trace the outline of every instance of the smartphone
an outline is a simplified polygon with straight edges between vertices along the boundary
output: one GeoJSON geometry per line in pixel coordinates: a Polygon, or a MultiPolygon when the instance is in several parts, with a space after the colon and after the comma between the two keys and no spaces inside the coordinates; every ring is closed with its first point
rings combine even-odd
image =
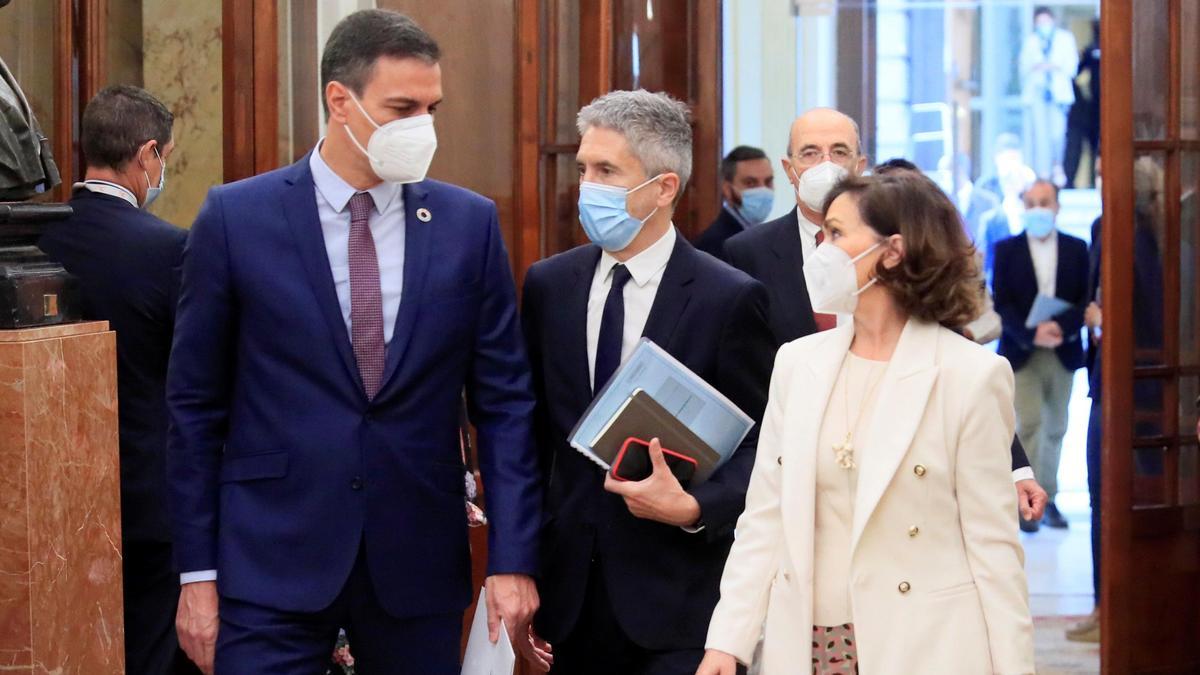
{"type": "MultiPolygon", "coordinates": [[[[612,465],[611,471],[614,478],[621,481],[640,481],[649,477],[653,471],[649,453],[650,444],[646,441],[631,437],[625,441],[612,465]]],[[[697,463],[695,459],[663,447],[663,452],[667,465],[680,483],[686,487],[696,473],[697,463]]]]}

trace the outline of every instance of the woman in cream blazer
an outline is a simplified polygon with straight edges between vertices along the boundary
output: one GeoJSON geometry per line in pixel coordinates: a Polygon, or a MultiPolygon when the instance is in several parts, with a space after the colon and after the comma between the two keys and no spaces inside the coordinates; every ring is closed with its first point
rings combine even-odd
{"type": "Polygon", "coordinates": [[[1005,360],[938,324],[961,325],[975,315],[977,264],[953,206],[933,183],[917,175],[846,179],[834,189],[826,203],[825,241],[804,267],[815,310],[853,312],[854,322],[786,344],[778,355],[746,505],[722,579],[721,598],[711,621],[701,675],[734,675],[737,661],[748,665],[766,626],[761,664],[763,675],[854,672],[870,675],[968,675],[1033,673],[1033,635],[1010,469],[1010,446],[1014,428],[1012,371],[1005,360]],[[850,520],[834,540],[847,542],[846,567],[815,575],[814,546],[830,534],[818,532],[817,511],[828,496],[817,481],[819,453],[835,453],[819,442],[823,427],[843,401],[830,399],[850,354],[882,364],[872,405],[860,399],[869,412],[857,427],[851,458],[838,456],[857,472],[850,520]],[[814,604],[822,593],[846,593],[853,633],[838,636],[853,658],[845,670],[829,666],[823,640],[814,641],[814,604]]]}

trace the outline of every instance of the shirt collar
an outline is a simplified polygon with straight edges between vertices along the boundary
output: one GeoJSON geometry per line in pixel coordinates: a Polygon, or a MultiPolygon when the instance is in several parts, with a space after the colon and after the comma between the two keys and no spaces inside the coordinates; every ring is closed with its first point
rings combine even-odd
{"type": "MultiPolygon", "coordinates": [[[[331,169],[321,156],[320,149],[324,141],[323,137],[310,154],[309,164],[315,187],[330,206],[339,214],[346,208],[352,196],[359,191],[347,183],[331,169]]],[[[377,185],[366,190],[371,196],[377,213],[383,213],[401,191],[401,184],[383,181],[377,185]]]]}
{"type": "Polygon", "coordinates": [[[797,217],[801,233],[806,234],[810,237],[815,238],[822,229],[820,225],[812,222],[801,212],[798,210],[797,217]]]}
{"type": "Polygon", "coordinates": [[[73,184],[73,190],[85,189],[93,193],[106,195],[120,199],[128,203],[135,208],[139,207],[136,196],[127,188],[112,182],[95,179],[91,179],[73,184]]]}
{"type": "MultiPolygon", "coordinates": [[[[677,235],[673,223],[664,235],[649,247],[624,263],[631,275],[632,281],[639,287],[643,287],[662,271],[668,263],[675,246],[677,235]]],[[[599,267],[601,274],[601,279],[607,279],[613,268],[621,262],[606,251],[601,256],[599,267]]]]}
{"type": "Polygon", "coordinates": [[[742,227],[743,229],[747,229],[750,227],[750,223],[746,220],[736,207],[724,201],[723,207],[742,227]]]}

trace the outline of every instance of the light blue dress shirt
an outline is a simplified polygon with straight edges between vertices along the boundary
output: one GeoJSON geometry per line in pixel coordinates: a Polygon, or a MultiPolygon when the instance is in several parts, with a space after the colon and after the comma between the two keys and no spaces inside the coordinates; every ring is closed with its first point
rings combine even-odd
{"type": "MultiPolygon", "coordinates": [[[[368,225],[374,240],[379,266],[385,343],[390,344],[402,296],[405,248],[405,212],[401,185],[384,181],[366,191],[372,196],[375,207],[368,225]]],[[[320,143],[311,154],[309,162],[314,181],[318,214],[338,300],[349,335],[351,326],[351,296],[348,257],[349,232],[351,219],[348,202],[357,191],[334,172],[320,156],[320,143]]]]}

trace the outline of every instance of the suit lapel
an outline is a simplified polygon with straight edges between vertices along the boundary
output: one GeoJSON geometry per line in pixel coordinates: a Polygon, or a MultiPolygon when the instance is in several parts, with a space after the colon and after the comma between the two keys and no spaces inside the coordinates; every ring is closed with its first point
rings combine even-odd
{"type": "Polygon", "coordinates": [[[780,302],[781,308],[773,308],[772,311],[785,311],[793,325],[811,323],[812,310],[803,274],[804,255],[799,230],[798,209],[792,212],[792,217],[785,220],[783,229],[777,239],[777,244],[773,250],[777,258],[773,275],[776,280],[775,286],[781,290],[780,299],[787,302],[780,302]]]}
{"type": "Polygon", "coordinates": [[[910,320],[904,330],[883,377],[866,436],[861,443],[855,443],[856,448],[862,448],[865,454],[858,458],[860,469],[854,511],[851,545],[853,553],[869,519],[908,451],[921,421],[938,372],[935,357],[939,330],[936,325],[910,320]]]}
{"type": "Polygon", "coordinates": [[[669,259],[643,331],[643,336],[654,342],[664,349],[670,351],[670,342],[678,325],[678,320],[688,305],[691,297],[690,285],[694,278],[694,269],[696,252],[683,237],[679,235],[669,259]]]}
{"type": "Polygon", "coordinates": [[[1039,294],[1038,279],[1030,248],[1028,234],[1022,233],[1016,237],[1017,247],[1017,262],[1019,266],[1010,273],[1023,280],[1027,287],[1032,286],[1033,292],[1031,297],[1035,297],[1039,294]]]}
{"type": "MultiPolygon", "coordinates": [[[[581,409],[587,406],[593,398],[592,381],[588,360],[587,341],[588,302],[593,278],[601,252],[599,247],[594,245],[589,247],[586,255],[580,255],[580,263],[574,270],[573,280],[568,290],[567,301],[562,309],[566,316],[561,320],[549,319],[553,324],[562,325],[564,358],[573,392],[582,404],[581,409]]],[[[543,311],[554,311],[554,307],[546,307],[543,311]]]]}
{"type": "Polygon", "coordinates": [[[405,212],[405,243],[402,297],[391,340],[387,350],[387,359],[380,390],[384,390],[394,375],[412,336],[416,323],[426,277],[433,228],[438,226],[436,215],[425,222],[416,217],[417,211],[427,206],[428,191],[422,183],[403,185],[403,196],[405,212]]]}
{"type": "Polygon", "coordinates": [[[316,204],[315,187],[309,167],[309,156],[307,155],[293,166],[292,173],[285,179],[289,184],[283,195],[283,207],[285,216],[294,237],[320,310],[331,332],[335,346],[348,373],[362,391],[361,379],[354,356],[333,279],[316,204]]]}

